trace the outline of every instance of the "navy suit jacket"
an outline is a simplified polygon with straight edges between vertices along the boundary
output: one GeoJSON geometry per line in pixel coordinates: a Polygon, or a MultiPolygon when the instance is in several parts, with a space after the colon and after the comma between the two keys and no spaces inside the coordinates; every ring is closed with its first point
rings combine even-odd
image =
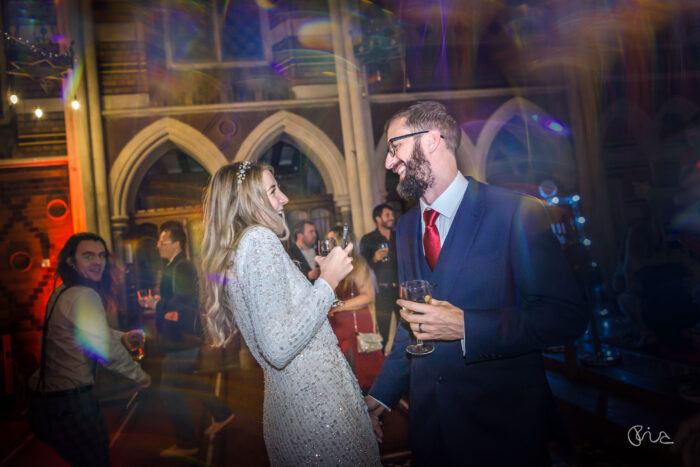
{"type": "Polygon", "coordinates": [[[468,188],[445,240],[434,271],[429,269],[423,251],[419,204],[399,219],[397,227],[397,247],[399,262],[399,280],[424,279],[434,283],[433,298],[448,301],[464,311],[466,356],[459,340],[434,342],[436,350],[428,356],[411,357],[404,352],[412,337],[404,326],[399,326],[392,350],[370,392],[371,396],[393,408],[407,391],[410,399],[409,433],[415,461],[420,465],[540,465],[548,463],[547,445],[555,410],[552,396],[546,379],[541,351],[548,346],[569,343],[583,334],[588,320],[580,292],[558,242],[552,233],[548,215],[539,201],[499,188],[480,183],[470,178],[468,188]]]}
{"type": "MultiPolygon", "coordinates": [[[[304,255],[301,251],[299,247],[292,241],[289,250],[289,254],[292,259],[297,265],[308,281],[309,279],[308,274],[312,269],[308,263],[304,255]]],[[[315,283],[315,280],[310,282],[315,283]]]]}

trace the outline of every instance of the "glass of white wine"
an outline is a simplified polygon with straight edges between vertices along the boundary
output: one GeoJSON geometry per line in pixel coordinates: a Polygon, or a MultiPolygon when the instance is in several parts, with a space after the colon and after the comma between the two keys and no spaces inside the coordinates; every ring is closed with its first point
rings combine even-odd
{"type": "MultiPolygon", "coordinates": [[[[429,281],[423,280],[412,280],[400,283],[400,295],[401,299],[418,303],[430,303],[432,295],[432,285],[429,281]]],[[[406,346],[406,352],[415,356],[422,356],[430,354],[434,351],[434,345],[429,343],[424,343],[421,339],[416,339],[416,343],[406,346]]],[[[408,310],[410,314],[415,312],[408,310]]]]}

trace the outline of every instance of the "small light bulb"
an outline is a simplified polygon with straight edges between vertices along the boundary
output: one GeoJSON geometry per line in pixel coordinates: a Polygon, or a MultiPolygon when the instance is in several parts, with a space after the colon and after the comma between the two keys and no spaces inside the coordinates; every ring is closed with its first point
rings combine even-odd
{"type": "Polygon", "coordinates": [[[573,195],[571,199],[572,199],[573,202],[579,202],[581,198],[580,195],[576,194],[574,195],[573,195]]]}
{"type": "Polygon", "coordinates": [[[551,200],[550,200],[552,204],[559,204],[560,200],[559,198],[555,196],[556,197],[551,198],[551,200]]]}
{"type": "Polygon", "coordinates": [[[12,94],[10,97],[10,101],[13,105],[18,103],[19,100],[17,95],[16,94],[12,94]]]}
{"type": "Polygon", "coordinates": [[[586,238],[582,240],[582,242],[584,246],[590,246],[592,243],[590,239],[586,238]]]}
{"type": "Polygon", "coordinates": [[[76,99],[74,99],[71,103],[71,105],[74,110],[78,110],[80,108],[80,104],[78,100],[76,99]]]}
{"type": "Polygon", "coordinates": [[[586,221],[585,217],[581,216],[580,216],[576,218],[576,222],[580,224],[584,224],[586,221]]]}
{"type": "Polygon", "coordinates": [[[39,108],[36,108],[34,112],[37,118],[42,118],[43,116],[43,110],[39,108]]]}

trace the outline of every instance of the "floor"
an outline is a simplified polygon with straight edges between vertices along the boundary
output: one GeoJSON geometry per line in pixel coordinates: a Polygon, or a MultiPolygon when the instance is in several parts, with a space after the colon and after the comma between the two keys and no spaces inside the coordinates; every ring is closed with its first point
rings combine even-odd
{"type": "MultiPolygon", "coordinates": [[[[137,393],[134,397],[134,391],[120,382],[101,374],[98,390],[104,395],[103,408],[111,438],[111,458],[114,466],[133,466],[200,465],[261,466],[268,465],[262,430],[263,372],[246,349],[224,356],[218,353],[207,355],[200,377],[207,381],[213,391],[216,385],[216,370],[221,370],[220,393],[236,414],[235,419],[213,439],[202,436],[199,454],[190,458],[176,460],[159,458],[160,451],[173,444],[173,431],[156,389],[159,363],[155,358],[148,359],[148,347],[143,369],[156,376],[153,388],[137,393]]],[[[0,430],[0,466],[66,465],[49,447],[34,438],[20,409],[13,406],[5,411],[0,430]]],[[[385,440],[380,447],[385,465],[408,465],[407,416],[400,410],[395,410],[385,419],[385,440]]],[[[202,430],[209,424],[205,415],[201,412],[195,417],[202,430]]]]}

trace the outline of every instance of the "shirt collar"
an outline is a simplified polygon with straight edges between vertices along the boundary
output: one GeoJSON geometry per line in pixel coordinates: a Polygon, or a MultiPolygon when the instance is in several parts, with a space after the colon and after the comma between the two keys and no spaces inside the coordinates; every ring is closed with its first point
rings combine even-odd
{"type": "Polygon", "coordinates": [[[446,217],[451,218],[455,215],[463,198],[468,186],[468,181],[459,171],[453,181],[443,193],[430,205],[426,204],[422,198],[420,200],[421,212],[428,208],[438,211],[439,214],[446,217]]]}
{"type": "Polygon", "coordinates": [[[169,266],[174,263],[176,259],[181,256],[184,256],[184,251],[181,251],[173,257],[167,264],[166,266],[169,266]]]}

